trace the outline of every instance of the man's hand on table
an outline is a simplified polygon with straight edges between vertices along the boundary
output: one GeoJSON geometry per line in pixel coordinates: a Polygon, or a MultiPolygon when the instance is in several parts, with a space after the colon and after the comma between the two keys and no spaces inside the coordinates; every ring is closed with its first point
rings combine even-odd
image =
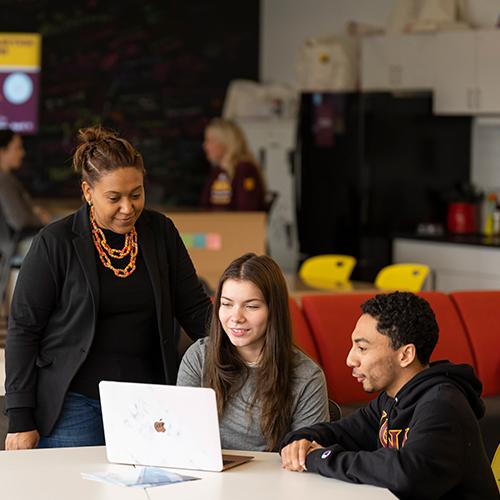
{"type": "Polygon", "coordinates": [[[306,460],[306,456],[313,451],[324,448],[316,442],[305,439],[301,439],[293,442],[288,445],[281,450],[282,467],[287,470],[291,471],[302,472],[307,470],[305,466],[306,460]]]}

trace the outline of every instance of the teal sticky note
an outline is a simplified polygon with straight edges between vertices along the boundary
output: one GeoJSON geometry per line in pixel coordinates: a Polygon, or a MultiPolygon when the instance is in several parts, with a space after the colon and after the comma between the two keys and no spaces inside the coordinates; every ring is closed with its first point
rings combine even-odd
{"type": "Polygon", "coordinates": [[[194,236],[193,240],[193,244],[194,248],[205,248],[206,246],[206,235],[203,233],[195,233],[194,236]]]}

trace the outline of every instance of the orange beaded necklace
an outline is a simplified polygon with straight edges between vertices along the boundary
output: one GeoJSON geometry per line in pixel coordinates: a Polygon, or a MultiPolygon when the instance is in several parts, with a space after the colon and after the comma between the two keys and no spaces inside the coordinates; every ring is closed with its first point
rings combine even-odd
{"type": "Polygon", "coordinates": [[[93,241],[99,255],[101,261],[104,266],[112,271],[117,277],[124,278],[128,277],[136,270],[136,261],[138,250],[137,237],[137,233],[134,226],[126,235],[123,249],[112,249],[107,243],[104,233],[96,224],[93,206],[90,209],[90,219],[93,241]],[[128,255],[130,255],[130,261],[124,269],[114,268],[111,263],[110,258],[121,259],[128,255]]]}

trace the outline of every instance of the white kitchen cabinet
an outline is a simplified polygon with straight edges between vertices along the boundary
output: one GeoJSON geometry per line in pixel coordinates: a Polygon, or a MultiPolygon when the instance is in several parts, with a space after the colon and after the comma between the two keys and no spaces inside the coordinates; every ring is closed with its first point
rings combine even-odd
{"type": "Polygon", "coordinates": [[[361,85],[362,91],[394,91],[417,90],[432,90],[434,82],[434,69],[433,58],[434,34],[408,34],[404,35],[372,36],[363,38],[361,54],[361,85]]]}
{"type": "Polygon", "coordinates": [[[447,292],[455,290],[465,290],[470,289],[481,290],[495,289],[500,290],[500,247],[461,244],[437,241],[431,241],[402,238],[396,238],[393,243],[393,259],[394,263],[415,262],[429,265],[433,273],[435,290],[447,292]]]}
{"type": "Polygon", "coordinates": [[[500,30],[494,31],[476,31],[476,53],[477,63],[476,67],[477,81],[477,106],[479,111],[483,113],[500,113],[500,30]]]}
{"type": "Polygon", "coordinates": [[[439,114],[470,114],[474,108],[476,77],[475,34],[471,32],[457,32],[453,33],[439,34],[435,36],[435,71],[434,94],[434,113],[439,114]]]}
{"type": "Polygon", "coordinates": [[[500,30],[472,30],[468,31],[449,33],[443,33],[435,35],[435,73],[434,96],[434,113],[439,114],[481,114],[500,113],[500,30]]]}

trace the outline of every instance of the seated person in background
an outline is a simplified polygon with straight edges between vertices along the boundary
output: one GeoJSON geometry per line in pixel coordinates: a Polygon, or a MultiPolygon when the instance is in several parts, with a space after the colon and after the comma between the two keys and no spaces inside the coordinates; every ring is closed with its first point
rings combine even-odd
{"type": "Polygon", "coordinates": [[[373,297],[362,305],[362,314],[352,334],[352,347],[347,358],[347,365],[352,368],[352,373],[367,392],[383,391],[368,406],[351,415],[332,423],[324,423],[289,433],[282,442],[281,453],[283,468],[293,471],[309,471],[349,482],[368,484],[388,488],[401,499],[498,499],[498,492],[484,448],[477,420],[484,415],[484,406],[480,396],[482,386],[469,365],[454,365],[446,361],[428,363],[438,339],[438,328],[433,311],[424,299],[410,293],[396,292],[373,297]]]}
{"type": "Polygon", "coordinates": [[[46,224],[50,222],[50,215],[40,207],[34,206],[28,193],[16,177],[10,171],[20,168],[25,153],[20,135],[15,133],[10,130],[0,130],[0,207],[8,225],[13,231],[34,232],[46,224]]]}
{"type": "Polygon", "coordinates": [[[265,209],[263,180],[256,162],[249,149],[241,129],[233,122],[224,119],[216,118],[209,123],[205,132],[204,148],[207,158],[212,165],[212,170],[203,190],[201,198],[201,205],[206,208],[224,210],[257,211],[265,209]]]}
{"type": "Polygon", "coordinates": [[[328,419],[328,402],[325,378],[321,369],[304,354],[293,346],[286,283],[279,267],[270,257],[248,253],[232,262],[221,276],[216,293],[209,337],[198,341],[188,349],[181,363],[176,385],[212,387],[216,392],[220,423],[222,448],[261,451],[277,450],[281,437],[289,431],[328,419]]]}

